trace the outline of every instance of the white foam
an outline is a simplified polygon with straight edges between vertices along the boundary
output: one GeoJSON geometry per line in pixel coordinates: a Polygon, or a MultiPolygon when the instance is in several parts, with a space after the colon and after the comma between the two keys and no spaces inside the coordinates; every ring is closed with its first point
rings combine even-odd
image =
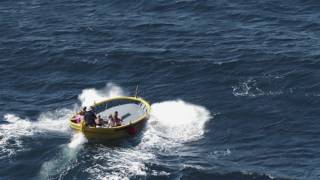
{"type": "Polygon", "coordinates": [[[33,134],[30,127],[31,127],[31,122],[27,120],[23,119],[21,119],[18,117],[12,114],[6,114],[4,117],[4,124],[0,124],[0,159],[5,158],[5,157],[14,155],[16,152],[21,150],[22,143],[20,139],[16,138],[23,135],[25,136],[29,136],[33,134]]]}
{"type": "Polygon", "coordinates": [[[251,97],[266,96],[274,96],[283,94],[283,92],[281,91],[274,91],[268,90],[270,91],[264,90],[262,90],[262,89],[258,87],[256,80],[252,79],[250,79],[243,82],[237,84],[239,85],[233,86],[232,87],[234,96],[247,96],[251,97]]]}
{"type": "Polygon", "coordinates": [[[106,164],[95,163],[94,167],[88,167],[85,171],[92,175],[91,179],[129,179],[133,176],[141,175],[144,176],[149,172],[152,174],[160,174],[166,176],[170,174],[164,171],[158,172],[154,170],[149,171],[145,164],[156,161],[156,154],[160,151],[170,152],[177,151],[178,147],[183,146],[184,143],[197,140],[202,137],[205,131],[205,124],[211,117],[210,112],[205,108],[201,106],[188,103],[182,100],[176,100],[174,101],[168,101],[152,104],[151,118],[149,120],[141,141],[138,145],[132,148],[128,148],[110,149],[104,146],[97,149],[98,153],[93,156],[92,161],[101,162],[106,162],[106,164]]]}
{"type": "MultiPolygon", "coordinates": [[[[15,155],[19,151],[23,150],[22,144],[21,137],[28,137],[33,136],[38,134],[45,135],[51,132],[58,132],[69,133],[71,132],[68,123],[68,119],[79,109],[79,105],[77,103],[72,107],[68,108],[64,108],[58,109],[54,111],[41,113],[37,119],[33,121],[27,118],[23,119],[14,114],[6,114],[4,117],[4,123],[0,124],[0,159],[9,156],[15,155]]],[[[116,96],[120,96],[124,94],[122,89],[118,86],[112,83],[108,83],[104,88],[99,90],[95,89],[84,89],[78,97],[82,105],[92,105],[94,102],[98,102],[105,99],[116,96]]]]}
{"type": "Polygon", "coordinates": [[[68,133],[67,119],[74,113],[71,109],[63,109],[57,110],[53,112],[48,112],[40,114],[36,121],[32,121],[27,118],[23,119],[13,114],[6,114],[4,117],[4,122],[0,126],[0,159],[12,156],[16,154],[17,152],[27,150],[23,148],[23,141],[20,139],[23,137],[28,137],[37,135],[41,134],[41,135],[50,133],[51,132],[68,133]]]}
{"type": "Polygon", "coordinates": [[[62,146],[62,149],[57,156],[56,156],[52,159],[43,163],[41,167],[39,175],[41,180],[42,179],[49,179],[55,176],[59,176],[59,179],[63,176],[68,173],[68,171],[77,165],[76,162],[77,155],[78,153],[86,142],[88,141],[82,133],[77,133],[75,134],[74,134],[69,144],[65,145],[62,146]]]}
{"type": "Polygon", "coordinates": [[[234,96],[252,96],[252,97],[256,96],[260,96],[265,94],[261,89],[257,87],[257,84],[255,80],[250,79],[248,80],[238,84],[237,86],[233,86],[233,92],[234,96]]]}
{"type": "MultiPolygon", "coordinates": [[[[76,166],[75,161],[78,153],[82,148],[84,144],[88,141],[82,133],[77,133],[72,135],[73,136],[70,142],[66,145],[62,145],[62,150],[59,155],[50,160],[45,162],[42,166],[39,175],[42,178],[47,179],[54,176],[60,175],[61,178],[68,170],[74,166],[76,166]]],[[[104,88],[100,90],[94,89],[84,89],[78,98],[81,102],[81,106],[91,106],[94,102],[98,102],[115,96],[119,96],[123,95],[123,90],[118,86],[112,83],[108,83],[104,88]]],[[[43,116],[44,120],[48,119],[51,115],[56,113],[48,113],[43,116]]],[[[70,128],[65,124],[66,128],[70,128]]],[[[75,105],[76,108],[80,106],[75,105]]]]}
{"type": "Polygon", "coordinates": [[[88,142],[88,141],[85,136],[81,133],[78,133],[74,134],[71,141],[68,145],[69,148],[74,149],[80,148],[84,143],[88,142]]]}
{"type": "MultiPolygon", "coordinates": [[[[170,175],[164,171],[158,172],[154,170],[149,171],[146,166],[146,163],[156,161],[157,152],[162,151],[169,152],[176,151],[187,142],[199,140],[204,134],[206,122],[211,118],[210,112],[204,107],[180,100],[166,101],[152,104],[151,117],[147,123],[145,131],[139,144],[133,147],[117,148],[112,149],[105,146],[97,148],[96,153],[91,152],[85,162],[93,161],[94,166],[88,167],[85,171],[90,174],[90,179],[129,179],[134,176],[140,175],[144,176],[148,173],[157,174],[170,175]]],[[[23,119],[13,114],[4,115],[6,123],[0,124],[0,152],[6,156],[16,153],[18,149],[22,149],[23,143],[20,139],[23,136],[33,136],[40,132],[43,136],[49,132],[56,131],[69,133],[68,121],[69,117],[73,115],[76,109],[80,109],[78,104],[71,108],[65,108],[50,112],[42,113],[35,122],[28,119],[23,119]],[[15,141],[15,145],[11,147],[9,141],[15,141]],[[16,146],[22,146],[18,148],[16,146]]],[[[51,159],[43,163],[39,174],[41,178],[47,179],[58,176],[63,177],[71,169],[83,162],[77,162],[77,155],[87,141],[82,134],[74,134],[72,138],[68,144],[61,145],[61,151],[51,159]]],[[[119,86],[109,83],[102,89],[84,89],[78,98],[81,102],[81,106],[88,106],[100,101],[111,97],[124,95],[124,91],[119,86]]]]}
{"type": "Polygon", "coordinates": [[[150,123],[158,126],[157,130],[166,132],[162,134],[162,135],[175,140],[181,141],[185,141],[194,140],[203,135],[204,131],[204,125],[206,121],[210,119],[210,114],[208,110],[201,106],[185,102],[181,100],[176,101],[167,101],[159,103],[152,104],[152,109],[151,113],[152,117],[150,120],[150,123]]]}
{"type": "Polygon", "coordinates": [[[142,175],[142,176],[146,175],[147,167],[146,169],[145,163],[150,160],[155,158],[154,153],[144,151],[140,149],[135,148],[131,149],[127,148],[123,148],[111,149],[103,146],[103,147],[98,148],[97,153],[95,153],[91,159],[95,165],[92,167],[88,167],[85,171],[92,175],[91,179],[102,179],[100,180],[107,179],[129,179],[133,176],[142,175]],[[101,162],[96,164],[95,161],[101,162]]]}
{"type": "Polygon", "coordinates": [[[121,87],[118,86],[112,83],[108,83],[104,88],[99,90],[92,88],[88,89],[84,89],[80,95],[79,94],[78,98],[81,102],[82,103],[81,106],[88,106],[92,105],[96,102],[98,102],[106,99],[109,98],[117,96],[121,96],[124,95],[124,92],[121,87]]]}
{"type": "Polygon", "coordinates": [[[147,126],[145,134],[143,138],[144,146],[153,147],[159,147],[163,150],[176,146],[180,145],[185,142],[192,141],[199,139],[204,134],[205,128],[205,124],[211,117],[210,112],[205,108],[201,106],[192,104],[181,100],[177,100],[173,101],[168,101],[152,104],[151,111],[151,117],[147,126]]]}

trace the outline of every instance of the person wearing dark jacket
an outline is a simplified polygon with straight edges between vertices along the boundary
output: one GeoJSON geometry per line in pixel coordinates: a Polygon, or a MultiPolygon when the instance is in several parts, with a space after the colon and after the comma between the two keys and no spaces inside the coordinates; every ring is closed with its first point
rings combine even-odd
{"type": "Polygon", "coordinates": [[[89,107],[85,113],[84,115],[84,119],[87,126],[90,126],[95,127],[96,125],[95,121],[96,119],[97,118],[95,113],[93,112],[92,107],[89,107]]]}

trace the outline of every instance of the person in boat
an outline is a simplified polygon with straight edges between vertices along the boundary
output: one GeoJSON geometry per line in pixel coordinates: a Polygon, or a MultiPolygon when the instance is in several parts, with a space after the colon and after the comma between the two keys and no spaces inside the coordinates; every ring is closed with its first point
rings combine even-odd
{"type": "Polygon", "coordinates": [[[86,111],[86,108],[85,105],[79,113],[79,115],[80,115],[84,116],[86,111]]]}
{"type": "Polygon", "coordinates": [[[75,116],[75,121],[76,123],[80,123],[84,116],[86,111],[86,107],[83,107],[81,111],[75,116]]]}
{"type": "Polygon", "coordinates": [[[73,117],[73,122],[78,123],[82,122],[81,121],[81,118],[82,120],[86,111],[86,107],[83,107],[83,109],[73,117]]]}
{"type": "Polygon", "coordinates": [[[89,107],[85,113],[84,115],[84,119],[87,126],[91,126],[94,127],[96,126],[96,122],[95,121],[97,118],[96,114],[93,112],[92,107],[89,107]]]}
{"type": "Polygon", "coordinates": [[[95,121],[97,127],[102,127],[103,125],[103,120],[99,114],[95,121]]]}
{"type": "Polygon", "coordinates": [[[75,114],[77,115],[73,116],[72,121],[76,123],[80,123],[83,116],[79,115],[81,114],[75,114]]]}
{"type": "Polygon", "coordinates": [[[118,117],[118,111],[115,111],[113,118],[114,123],[115,121],[115,126],[121,126],[122,119],[118,117]]]}
{"type": "Polygon", "coordinates": [[[115,126],[115,122],[112,115],[109,115],[108,119],[109,119],[108,123],[108,127],[112,127],[115,126]]]}

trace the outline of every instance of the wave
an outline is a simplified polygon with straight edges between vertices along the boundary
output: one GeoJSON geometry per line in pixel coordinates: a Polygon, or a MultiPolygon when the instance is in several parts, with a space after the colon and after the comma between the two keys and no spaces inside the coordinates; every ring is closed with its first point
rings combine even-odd
{"type": "Polygon", "coordinates": [[[56,176],[59,176],[59,179],[68,173],[70,169],[71,169],[77,166],[76,160],[79,152],[82,148],[84,144],[88,141],[82,133],[78,133],[74,134],[70,142],[66,145],[62,145],[61,150],[54,158],[50,160],[43,163],[40,170],[38,177],[38,179],[49,179],[56,176]]]}
{"type": "Polygon", "coordinates": [[[139,139],[136,145],[129,145],[125,143],[120,147],[111,147],[104,145],[99,145],[92,149],[90,145],[83,148],[88,141],[81,133],[72,135],[67,124],[69,117],[81,106],[87,106],[107,98],[124,95],[124,90],[120,87],[109,82],[103,89],[85,89],[77,96],[81,104],[75,104],[69,108],[63,108],[55,111],[42,113],[37,119],[33,121],[27,118],[23,119],[13,114],[8,114],[4,116],[5,122],[0,124],[0,150],[2,158],[6,158],[24,150],[22,137],[50,136],[50,133],[57,132],[66,136],[72,136],[68,144],[62,144],[58,153],[52,156],[50,159],[43,162],[37,178],[42,179],[49,179],[55,177],[62,178],[70,173],[74,169],[85,164],[84,172],[88,174],[88,179],[128,179],[134,176],[146,176],[149,174],[168,175],[168,172],[148,169],[147,164],[151,162],[158,161],[157,156],[159,152],[165,152],[168,156],[173,155],[167,152],[177,152],[177,148],[185,145],[185,143],[198,140],[204,135],[206,122],[213,117],[205,107],[186,102],[182,100],[172,100],[155,103],[151,105],[151,116],[147,123],[144,132],[135,139],[139,139]],[[89,154],[83,162],[78,154],[82,152],[89,154]]]}
{"type": "Polygon", "coordinates": [[[22,137],[34,137],[34,136],[47,134],[59,132],[58,134],[62,135],[66,135],[70,132],[68,127],[66,126],[67,120],[74,111],[73,109],[62,108],[53,112],[48,112],[40,114],[36,121],[32,121],[27,118],[21,118],[14,114],[4,114],[4,121],[0,125],[0,159],[2,159],[14,156],[18,152],[25,150],[23,144],[22,137]]]}
{"type": "Polygon", "coordinates": [[[205,124],[211,117],[210,112],[205,108],[201,106],[189,103],[182,100],[177,100],[173,101],[166,101],[158,103],[151,104],[151,115],[144,138],[142,140],[146,144],[151,147],[155,145],[164,147],[168,148],[185,142],[192,141],[199,139],[204,133],[205,128],[205,124]]]}
{"type": "Polygon", "coordinates": [[[232,87],[234,96],[246,96],[250,97],[267,96],[274,96],[284,94],[284,92],[280,91],[272,91],[264,90],[258,86],[257,81],[252,79],[250,79],[233,86],[232,87]]]}
{"type": "Polygon", "coordinates": [[[85,171],[90,174],[90,179],[129,179],[132,177],[154,175],[168,176],[170,173],[160,170],[160,171],[148,169],[147,164],[149,163],[158,161],[157,156],[159,152],[165,152],[168,156],[173,155],[169,152],[178,152],[177,148],[185,145],[185,143],[200,139],[205,134],[205,124],[211,117],[210,112],[204,107],[186,102],[182,100],[173,100],[151,104],[151,118],[149,119],[140,141],[138,145],[131,147],[118,148],[114,149],[103,145],[89,154],[93,154],[92,158],[88,159],[89,163],[94,165],[87,168],[85,171]]]}
{"type": "MultiPolygon", "coordinates": [[[[17,152],[24,151],[24,147],[22,137],[34,137],[38,135],[45,135],[49,136],[51,132],[53,133],[70,136],[71,131],[68,125],[68,120],[79,108],[79,104],[75,104],[71,107],[58,109],[54,111],[41,113],[36,120],[31,120],[28,118],[22,118],[14,114],[5,114],[2,123],[0,120],[0,159],[2,159],[14,156],[17,152]]],[[[123,90],[118,86],[112,83],[108,83],[103,89],[84,89],[78,97],[80,101],[81,106],[87,106],[99,101],[110,97],[124,95],[123,90]]]]}
{"type": "Polygon", "coordinates": [[[99,90],[93,88],[87,89],[82,90],[82,92],[78,97],[78,98],[81,102],[81,106],[89,106],[95,103],[106,99],[109,98],[117,96],[121,96],[125,95],[125,94],[121,87],[117,86],[117,85],[112,83],[108,83],[103,89],[99,89],[99,90]]]}
{"type": "MultiPolygon", "coordinates": [[[[82,133],[75,133],[68,145],[63,145],[60,155],[59,153],[55,158],[45,162],[42,166],[39,175],[40,179],[45,178],[47,179],[51,177],[59,176],[59,179],[67,173],[69,169],[76,166],[75,161],[76,163],[77,154],[82,148],[84,144],[88,142],[88,141],[82,133]]],[[[123,90],[118,86],[112,83],[108,83],[104,88],[99,90],[92,88],[88,89],[84,89],[78,97],[81,103],[81,106],[89,106],[95,103],[111,97],[124,95],[123,90]]]]}

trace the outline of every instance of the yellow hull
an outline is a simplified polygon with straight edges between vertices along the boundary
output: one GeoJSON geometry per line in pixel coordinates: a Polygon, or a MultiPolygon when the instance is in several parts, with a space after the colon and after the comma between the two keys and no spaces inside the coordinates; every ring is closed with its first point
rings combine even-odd
{"type": "Polygon", "coordinates": [[[138,102],[144,104],[146,108],[146,113],[142,116],[133,122],[132,123],[120,126],[108,128],[104,128],[88,127],[85,124],[83,120],[82,119],[81,123],[76,123],[72,121],[72,117],[70,120],[70,127],[74,130],[78,132],[82,132],[88,139],[119,139],[132,136],[140,131],[145,123],[149,118],[150,110],[150,105],[144,100],[140,98],[132,97],[115,97],[117,98],[112,98],[102,102],[97,103],[92,107],[98,106],[101,104],[116,100],[130,100],[138,102]]]}
{"type": "Polygon", "coordinates": [[[128,137],[134,135],[130,133],[130,128],[134,128],[137,134],[140,130],[141,130],[144,124],[147,120],[147,118],[143,119],[142,119],[137,123],[123,126],[108,128],[103,128],[87,127],[83,124],[85,123],[77,124],[72,122],[70,123],[70,127],[74,130],[78,132],[82,132],[88,139],[96,139],[94,138],[101,139],[118,139],[128,137]]]}

